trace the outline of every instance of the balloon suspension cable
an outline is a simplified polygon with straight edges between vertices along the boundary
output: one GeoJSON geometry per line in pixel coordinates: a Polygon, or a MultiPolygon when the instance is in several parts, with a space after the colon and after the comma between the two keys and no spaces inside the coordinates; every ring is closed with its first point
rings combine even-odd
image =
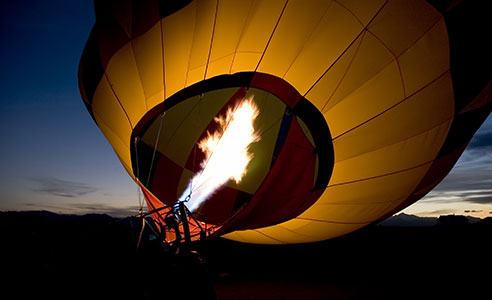
{"type": "Polygon", "coordinates": [[[191,218],[196,224],[200,229],[200,232],[205,232],[204,228],[200,225],[200,223],[194,216],[188,208],[185,203],[187,203],[191,198],[192,193],[190,192],[183,200],[179,200],[173,205],[173,209],[168,212],[168,215],[172,214],[176,218],[177,218],[183,222],[185,221],[183,219],[191,218]]]}
{"type": "MultiPolygon", "coordinates": [[[[156,237],[166,244],[171,245],[171,248],[176,248],[173,246],[179,246],[182,250],[187,251],[191,250],[191,238],[189,221],[193,221],[194,225],[200,229],[200,239],[206,238],[206,231],[197,219],[193,215],[186,205],[191,199],[193,187],[191,181],[189,193],[184,199],[176,201],[172,207],[167,205],[144,212],[143,209],[144,201],[141,196],[141,190],[138,191],[139,209],[137,216],[142,219],[142,225],[137,244],[137,248],[140,246],[145,227],[150,228],[156,237]],[[163,222],[153,221],[158,223],[163,230],[156,231],[146,218],[147,217],[157,213],[163,222]],[[176,239],[172,242],[166,241],[166,233],[174,231],[176,239]],[[181,231],[185,237],[183,242],[181,238],[181,231]]],[[[164,110],[161,115],[158,130],[150,163],[149,173],[147,177],[145,186],[149,186],[150,176],[154,162],[163,125],[163,121],[165,114],[164,110]]],[[[194,146],[193,153],[193,170],[195,168],[197,145],[194,146]]],[[[200,94],[199,101],[198,113],[200,116],[200,106],[205,94],[200,94]]],[[[135,137],[135,151],[137,151],[139,139],[135,137]]],[[[137,179],[140,179],[140,171],[137,164],[137,179]]],[[[135,154],[138,160],[138,151],[135,154]]]]}
{"type": "Polygon", "coordinates": [[[170,251],[175,253],[178,246],[181,251],[188,252],[191,250],[191,244],[190,221],[199,228],[200,241],[206,239],[206,230],[194,216],[185,204],[191,197],[190,193],[184,200],[178,201],[171,207],[166,205],[156,209],[143,213],[139,213],[137,216],[142,219],[142,225],[137,244],[137,248],[141,246],[144,231],[144,227],[148,227],[157,238],[164,244],[166,249],[175,249],[170,251]],[[159,224],[163,230],[157,231],[154,229],[147,217],[158,212],[164,222],[162,223],[152,220],[159,224]],[[166,234],[173,231],[176,237],[174,241],[166,241],[166,234]],[[160,212],[168,210],[163,216],[160,212]],[[182,237],[183,234],[184,240],[182,237]]]}
{"type": "Polygon", "coordinates": [[[137,185],[137,194],[139,206],[138,214],[139,216],[143,215],[144,207],[144,200],[142,198],[141,188],[137,185]]]}
{"type": "MultiPolygon", "coordinates": [[[[193,154],[192,171],[196,170],[195,169],[196,157],[196,151],[198,147],[198,145],[196,142],[193,148],[193,154]]],[[[203,93],[199,95],[198,112],[198,121],[200,120],[201,110],[201,104],[205,94],[203,93]]],[[[193,188],[193,179],[191,179],[190,184],[190,192],[188,196],[186,197],[185,201],[187,202],[190,200],[193,188]]]]}
{"type": "MultiPolygon", "coordinates": [[[[155,212],[156,210],[146,213],[144,213],[144,201],[142,197],[140,188],[138,186],[137,191],[139,208],[137,216],[142,219],[141,231],[140,232],[137,244],[137,249],[139,248],[142,240],[142,236],[144,232],[146,225],[152,230],[154,235],[160,237],[160,234],[154,230],[154,229],[148,222],[145,217],[155,212]]],[[[145,185],[145,186],[149,186],[152,169],[154,162],[161,133],[165,111],[163,111],[160,118],[159,127],[156,139],[154,145],[154,147],[145,185]]],[[[140,173],[138,159],[138,146],[139,138],[135,136],[134,144],[135,143],[136,169],[136,179],[140,181],[140,173]]],[[[159,210],[167,208],[167,206],[160,208],[159,210]]]]}
{"type": "Polygon", "coordinates": [[[164,110],[161,115],[158,132],[157,135],[156,140],[154,144],[154,147],[152,156],[150,164],[149,171],[146,182],[145,186],[149,186],[151,174],[152,174],[152,167],[154,163],[155,157],[155,155],[157,151],[158,143],[160,138],[162,126],[163,124],[163,120],[166,112],[164,110]]]}
{"type": "MultiPolygon", "coordinates": [[[[138,157],[138,146],[139,138],[137,137],[135,137],[134,142],[135,155],[136,163],[136,180],[139,180],[140,176],[139,164],[138,157]]],[[[142,215],[143,214],[144,202],[142,198],[141,189],[137,184],[137,192],[138,202],[139,206],[138,215],[142,215]]]]}

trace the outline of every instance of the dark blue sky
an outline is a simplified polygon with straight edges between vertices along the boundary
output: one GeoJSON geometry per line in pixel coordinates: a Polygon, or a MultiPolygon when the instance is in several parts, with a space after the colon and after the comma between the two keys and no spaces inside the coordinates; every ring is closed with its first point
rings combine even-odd
{"type": "MultiPolygon", "coordinates": [[[[87,212],[114,213],[119,210],[124,214],[138,205],[137,187],[123,169],[108,143],[87,112],[80,97],[77,82],[77,72],[80,56],[95,19],[92,0],[65,1],[12,1],[2,4],[0,27],[2,40],[0,50],[0,85],[2,93],[0,104],[0,125],[4,130],[0,152],[0,210],[14,210],[45,209],[57,212],[83,213],[87,212]]],[[[488,216],[492,210],[492,118],[489,117],[449,176],[427,197],[408,208],[404,212],[422,215],[438,215],[444,213],[470,214],[477,216],[488,216]]]]}
{"type": "Polygon", "coordinates": [[[111,148],[89,115],[80,97],[77,79],[78,63],[85,43],[95,20],[93,2],[89,0],[70,1],[59,0],[55,1],[13,1],[2,5],[0,23],[2,41],[0,49],[0,82],[2,93],[0,104],[0,124],[4,130],[0,159],[2,167],[0,173],[0,210],[47,209],[56,211],[77,210],[81,207],[91,207],[111,210],[113,206],[137,205],[136,187],[119,163],[111,148]]]}

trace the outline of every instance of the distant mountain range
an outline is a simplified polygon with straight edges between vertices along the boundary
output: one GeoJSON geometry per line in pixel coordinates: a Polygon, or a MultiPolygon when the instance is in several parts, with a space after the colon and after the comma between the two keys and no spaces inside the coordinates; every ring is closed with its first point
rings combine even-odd
{"type": "MultiPolygon", "coordinates": [[[[433,226],[438,224],[438,217],[419,217],[419,216],[401,213],[388,218],[377,225],[384,226],[389,226],[412,227],[420,227],[433,226]]],[[[465,216],[469,224],[471,224],[479,222],[482,219],[469,216],[465,216]]]]}
{"type": "Polygon", "coordinates": [[[81,215],[71,214],[59,214],[44,210],[40,211],[0,211],[0,225],[3,224],[29,223],[36,224],[76,224],[84,225],[91,224],[107,224],[119,220],[106,214],[96,214],[94,213],[81,215]]]}
{"type": "Polygon", "coordinates": [[[416,227],[433,226],[437,224],[437,217],[419,217],[419,216],[402,213],[394,215],[383,221],[377,225],[384,226],[400,226],[405,227],[409,226],[412,227],[416,227]]]}
{"type": "MultiPolygon", "coordinates": [[[[0,211],[0,221],[13,220],[34,220],[48,222],[65,222],[69,221],[81,224],[98,223],[108,223],[123,219],[120,218],[115,218],[106,214],[87,214],[83,215],[63,214],[59,214],[47,211],[25,211],[17,212],[13,211],[3,212],[0,211]]],[[[377,226],[398,227],[428,227],[438,225],[438,217],[421,217],[414,215],[404,213],[400,213],[378,223],[377,226]]],[[[462,223],[472,224],[480,222],[482,219],[469,216],[454,216],[453,215],[445,217],[447,218],[459,219],[460,217],[462,223]]],[[[491,216],[487,221],[490,223],[491,216]]],[[[445,216],[441,216],[442,219],[445,216]]],[[[445,222],[447,220],[441,220],[445,222]]]]}

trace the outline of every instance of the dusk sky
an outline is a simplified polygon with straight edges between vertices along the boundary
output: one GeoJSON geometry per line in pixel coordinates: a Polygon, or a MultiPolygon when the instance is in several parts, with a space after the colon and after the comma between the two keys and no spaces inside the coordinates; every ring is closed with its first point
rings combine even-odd
{"type": "MultiPolygon", "coordinates": [[[[77,80],[78,65],[82,51],[95,20],[92,0],[65,1],[61,0],[52,1],[11,1],[3,5],[0,14],[2,45],[0,52],[1,80],[0,123],[4,131],[0,153],[0,210],[46,210],[65,213],[106,213],[116,216],[123,216],[136,213],[138,206],[137,186],[123,168],[110,146],[88,113],[80,97],[77,80]]],[[[429,194],[402,212],[424,216],[438,216],[442,214],[461,214],[479,217],[492,216],[492,117],[489,116],[447,178],[429,194]]]]}

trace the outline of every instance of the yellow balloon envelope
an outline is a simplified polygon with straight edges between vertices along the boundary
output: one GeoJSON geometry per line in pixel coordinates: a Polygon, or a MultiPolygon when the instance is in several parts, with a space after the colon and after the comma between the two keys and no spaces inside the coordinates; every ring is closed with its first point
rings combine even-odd
{"type": "Polygon", "coordinates": [[[489,70],[469,73],[463,58],[474,52],[471,62],[488,59],[489,53],[467,49],[485,47],[486,41],[474,33],[486,22],[472,16],[481,9],[468,1],[457,4],[435,6],[427,1],[391,0],[387,1],[241,0],[157,1],[95,0],[96,21],[81,58],[79,73],[80,92],[87,108],[127,171],[142,188],[151,210],[164,205],[174,205],[205,157],[196,143],[218,126],[214,120],[240,99],[253,97],[260,111],[254,125],[262,139],[250,146],[253,158],[241,183],[230,181],[199,208],[195,216],[212,234],[243,242],[272,244],[313,242],[337,237],[387,217],[420,199],[442,180],[454,165],[475,132],[491,111],[491,79],[489,70]],[[466,17],[470,22],[460,24],[466,17]]]}

